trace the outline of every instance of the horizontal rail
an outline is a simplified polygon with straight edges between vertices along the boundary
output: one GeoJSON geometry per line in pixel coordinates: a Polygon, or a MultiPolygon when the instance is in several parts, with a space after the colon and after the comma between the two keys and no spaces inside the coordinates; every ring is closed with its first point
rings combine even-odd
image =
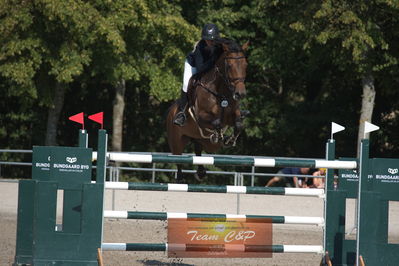
{"type": "Polygon", "coordinates": [[[177,184],[169,183],[146,183],[124,182],[106,182],[105,189],[132,190],[159,191],[180,192],[192,192],[215,193],[249,194],[259,194],[278,195],[301,196],[320,197],[324,197],[324,189],[302,188],[294,188],[272,187],[262,187],[240,186],[232,186],[226,185],[222,186],[206,185],[177,184]]]}
{"type": "Polygon", "coordinates": [[[104,218],[136,219],[151,220],[165,220],[173,218],[190,219],[219,219],[223,220],[230,219],[245,219],[249,222],[256,222],[256,219],[270,219],[272,223],[287,224],[304,224],[313,225],[324,226],[324,218],[320,217],[312,217],[290,216],[278,216],[256,215],[234,214],[220,214],[198,213],[185,213],[163,212],[150,212],[128,211],[109,211],[108,210],[104,211],[104,218]]]}
{"type": "MultiPolygon", "coordinates": [[[[162,252],[176,250],[182,251],[192,249],[196,247],[193,245],[178,244],[158,243],[102,243],[102,250],[105,251],[164,251],[162,252]]],[[[257,249],[262,248],[262,251],[266,252],[279,253],[312,253],[323,254],[324,250],[322,246],[318,245],[267,245],[257,247],[257,249]]],[[[248,247],[248,245],[240,245],[244,248],[248,247]]],[[[229,244],[224,247],[228,248],[229,244]]],[[[237,249],[235,246],[234,248],[236,251],[237,249]]]]}
{"type": "MultiPolygon", "coordinates": [[[[176,163],[183,164],[206,165],[234,165],[245,166],[268,167],[300,167],[321,168],[344,169],[357,169],[357,161],[324,160],[320,159],[301,159],[275,158],[277,159],[269,158],[247,157],[240,157],[220,156],[216,157],[212,156],[202,156],[180,155],[169,155],[122,153],[108,152],[107,156],[111,161],[120,162],[149,163],[176,163]]],[[[93,151],[93,160],[97,159],[97,153],[93,151]]]]}

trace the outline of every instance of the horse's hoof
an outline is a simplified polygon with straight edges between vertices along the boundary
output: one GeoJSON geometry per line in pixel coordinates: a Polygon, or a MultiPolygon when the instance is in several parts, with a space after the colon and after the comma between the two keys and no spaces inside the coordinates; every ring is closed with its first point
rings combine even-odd
{"type": "Polygon", "coordinates": [[[205,179],[206,175],[206,171],[204,170],[202,171],[197,171],[194,175],[194,176],[196,180],[201,182],[202,181],[205,179]]]}
{"type": "Polygon", "coordinates": [[[233,146],[233,148],[236,144],[236,140],[235,142],[234,136],[228,136],[230,137],[225,137],[223,141],[223,145],[226,147],[230,147],[233,146]]]}
{"type": "Polygon", "coordinates": [[[187,182],[188,181],[184,178],[180,178],[182,179],[175,179],[175,183],[178,184],[186,184],[187,182]]]}
{"type": "Polygon", "coordinates": [[[205,175],[203,176],[197,175],[199,174],[194,174],[195,179],[200,182],[204,181],[205,177],[205,175]]]}
{"type": "Polygon", "coordinates": [[[185,178],[184,178],[182,173],[177,173],[175,180],[175,183],[180,184],[184,184],[186,182],[185,178]]]}

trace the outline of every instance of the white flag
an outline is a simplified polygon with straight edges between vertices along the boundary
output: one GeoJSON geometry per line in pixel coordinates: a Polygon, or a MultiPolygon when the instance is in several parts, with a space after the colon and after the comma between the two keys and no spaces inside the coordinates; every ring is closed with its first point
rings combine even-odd
{"type": "Polygon", "coordinates": [[[366,121],[365,124],[365,134],[375,131],[379,129],[379,127],[366,121]]]}
{"type": "Polygon", "coordinates": [[[334,134],[343,130],[345,130],[345,127],[342,126],[336,123],[332,122],[331,123],[331,133],[334,134]]]}

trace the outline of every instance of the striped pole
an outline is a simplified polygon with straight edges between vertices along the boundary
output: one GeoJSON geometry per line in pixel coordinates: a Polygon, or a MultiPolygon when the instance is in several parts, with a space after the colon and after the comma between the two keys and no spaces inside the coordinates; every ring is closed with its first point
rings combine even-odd
{"type": "Polygon", "coordinates": [[[245,219],[251,221],[255,219],[271,219],[271,223],[288,224],[306,224],[313,225],[324,226],[324,218],[320,217],[312,217],[290,216],[269,216],[261,215],[219,214],[195,213],[185,213],[163,212],[149,212],[127,211],[104,211],[104,217],[107,218],[133,219],[156,220],[165,220],[173,218],[190,219],[192,218],[197,219],[210,219],[208,218],[217,219],[245,219]]]}
{"type": "MultiPolygon", "coordinates": [[[[175,155],[144,154],[126,153],[120,152],[109,152],[107,155],[109,160],[117,162],[149,163],[174,163],[183,164],[206,165],[233,165],[244,166],[267,167],[299,167],[320,168],[343,169],[357,169],[357,161],[343,161],[335,160],[313,159],[270,158],[240,157],[219,156],[215,157],[211,156],[175,155]]],[[[93,160],[97,160],[97,153],[93,151],[93,160]]]]}
{"type": "MultiPolygon", "coordinates": [[[[178,246],[176,245],[168,245],[168,243],[102,243],[102,250],[105,251],[160,251],[167,252],[169,249],[174,250],[178,249],[182,251],[185,249],[187,250],[192,246],[182,244],[178,246]]],[[[318,245],[272,245],[270,246],[264,246],[264,249],[266,249],[270,252],[277,253],[312,253],[323,254],[324,250],[322,246],[318,245]]]]}
{"type": "Polygon", "coordinates": [[[146,183],[124,182],[106,182],[106,189],[131,190],[160,191],[179,192],[192,192],[215,193],[247,194],[259,194],[280,195],[299,196],[320,197],[324,197],[324,189],[295,188],[271,187],[261,187],[239,186],[234,186],[226,185],[222,186],[206,185],[177,184],[169,183],[146,183]]]}

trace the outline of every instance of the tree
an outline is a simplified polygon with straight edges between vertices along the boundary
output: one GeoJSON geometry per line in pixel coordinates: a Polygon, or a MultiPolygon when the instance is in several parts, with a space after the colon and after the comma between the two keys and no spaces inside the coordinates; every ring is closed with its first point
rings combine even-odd
{"type": "MultiPolygon", "coordinates": [[[[358,139],[358,154],[361,140],[364,134],[364,121],[372,121],[373,110],[376,96],[375,79],[392,66],[397,64],[398,58],[394,48],[397,44],[390,37],[395,30],[392,26],[398,22],[397,17],[399,10],[399,3],[387,0],[375,1],[350,1],[343,0],[339,1],[324,1],[318,5],[311,2],[306,6],[306,10],[311,13],[312,16],[303,18],[292,24],[293,28],[299,31],[303,31],[308,33],[308,38],[305,43],[305,47],[309,47],[320,44],[324,45],[334,53],[334,59],[333,63],[338,67],[353,72],[355,76],[361,80],[362,90],[362,95],[359,124],[358,139]]],[[[380,88],[383,90],[390,88],[380,88]]]]}
{"type": "Polygon", "coordinates": [[[59,117],[63,104],[65,91],[70,83],[84,71],[84,67],[88,66],[91,60],[91,54],[90,45],[95,42],[101,36],[106,36],[107,41],[123,50],[120,37],[116,34],[114,25],[103,18],[99,13],[90,3],[78,1],[44,1],[23,1],[16,3],[12,1],[3,1],[2,14],[1,42],[3,49],[0,67],[0,75],[8,79],[16,85],[21,87],[33,97],[37,97],[39,102],[49,107],[47,123],[46,145],[55,145],[59,117]]]}

